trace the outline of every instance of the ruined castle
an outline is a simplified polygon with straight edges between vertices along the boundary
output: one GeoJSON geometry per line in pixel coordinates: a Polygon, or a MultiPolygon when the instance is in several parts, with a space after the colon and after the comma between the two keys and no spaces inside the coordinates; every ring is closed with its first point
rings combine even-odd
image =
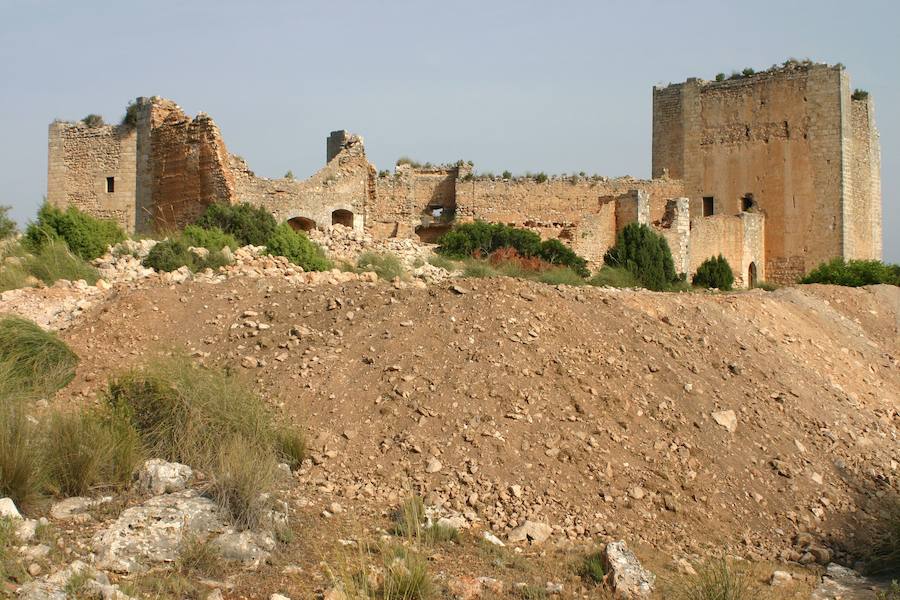
{"type": "Polygon", "coordinates": [[[852,92],[844,66],[791,62],[761,73],[719,81],[692,80],[653,89],[652,178],[534,177],[499,178],[475,175],[469,162],[437,167],[399,164],[393,173],[379,172],[367,160],[362,138],[343,131],[332,132],[326,143],[326,166],[306,180],[257,177],[242,158],[228,152],[217,124],[204,113],[190,119],[174,102],[156,97],[136,99],[127,124],[89,127],[86,123],[53,122],[49,129],[48,201],[59,206],[75,206],[92,214],[117,221],[129,232],[150,232],[185,226],[210,204],[247,202],[267,208],[280,220],[305,230],[339,224],[383,236],[416,237],[432,242],[455,223],[477,219],[529,228],[546,237],[557,237],[597,265],[623,226],[635,221],[652,226],[668,240],[678,272],[693,273],[704,259],[722,253],[734,270],[738,286],[760,281],[791,282],[830,257],[881,259],[880,148],[869,95],[852,92]]]}

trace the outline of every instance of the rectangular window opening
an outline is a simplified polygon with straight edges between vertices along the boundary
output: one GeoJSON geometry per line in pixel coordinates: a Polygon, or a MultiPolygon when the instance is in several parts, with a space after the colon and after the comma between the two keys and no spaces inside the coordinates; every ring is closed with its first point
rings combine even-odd
{"type": "Polygon", "coordinates": [[[106,177],[106,192],[109,193],[113,193],[115,190],[115,178],[113,177],[106,177]]]}
{"type": "Polygon", "coordinates": [[[712,216],[714,213],[714,197],[703,197],[703,215],[704,217],[708,216],[712,216]]]}
{"type": "Polygon", "coordinates": [[[744,195],[742,199],[742,203],[741,208],[743,212],[747,212],[751,210],[754,206],[754,201],[753,194],[749,193],[744,195]]]}

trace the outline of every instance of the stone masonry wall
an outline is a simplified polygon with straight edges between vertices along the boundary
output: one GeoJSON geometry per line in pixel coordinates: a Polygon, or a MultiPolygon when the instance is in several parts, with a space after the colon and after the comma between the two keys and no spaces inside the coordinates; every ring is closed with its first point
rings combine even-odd
{"type": "Polygon", "coordinates": [[[850,106],[849,117],[850,136],[846,138],[845,151],[846,178],[844,191],[843,222],[844,256],[849,259],[882,259],[882,214],[880,172],[880,147],[878,134],[874,120],[874,108],[870,98],[855,100],[848,98],[844,101],[850,106]]]}
{"type": "Polygon", "coordinates": [[[703,197],[714,197],[715,214],[738,214],[743,196],[750,194],[766,217],[766,259],[770,280],[790,282],[822,261],[842,254],[842,117],[841,98],[848,85],[842,68],[823,65],[796,65],[788,68],[724,82],[689,81],[654,90],[653,174],[660,175],[667,168],[670,175],[684,177],[686,194],[691,200],[691,214],[695,218],[703,215],[703,197]]]}
{"type": "Polygon", "coordinates": [[[81,123],[54,122],[49,127],[48,162],[48,202],[61,208],[73,206],[96,216],[113,220],[130,232],[135,230],[136,165],[136,150],[137,132],[133,128],[107,125],[91,128],[81,123]],[[113,192],[107,192],[107,177],[113,177],[113,192]]]}

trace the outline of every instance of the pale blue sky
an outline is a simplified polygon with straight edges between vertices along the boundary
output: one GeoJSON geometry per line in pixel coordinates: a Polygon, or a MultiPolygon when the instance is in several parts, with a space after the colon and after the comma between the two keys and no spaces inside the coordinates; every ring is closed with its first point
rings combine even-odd
{"type": "Polygon", "coordinates": [[[365,136],[368,156],[379,169],[390,168],[401,154],[433,162],[471,159],[481,171],[586,172],[649,177],[651,157],[651,86],[750,67],[764,69],[791,56],[847,65],[854,85],[871,91],[882,141],[885,259],[900,263],[900,116],[899,37],[900,4],[893,1],[762,1],[746,2],[680,1],[533,2],[527,0],[427,2],[324,1],[286,2],[211,0],[98,1],[0,0],[0,204],[11,204],[20,223],[32,217],[46,190],[47,124],[55,118],[76,120],[93,111],[117,122],[129,100],[140,95],[168,96],[190,113],[207,112],[218,122],[230,151],[244,156],[257,173],[275,178],[289,170],[304,178],[323,165],[327,132],[343,127],[365,136]]]}

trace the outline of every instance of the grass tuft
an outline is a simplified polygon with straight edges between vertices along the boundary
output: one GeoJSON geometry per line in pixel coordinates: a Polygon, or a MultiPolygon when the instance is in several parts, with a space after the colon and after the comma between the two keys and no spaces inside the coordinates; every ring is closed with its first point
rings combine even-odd
{"type": "Polygon", "coordinates": [[[74,376],[78,358],[55,334],[45,331],[33,322],[14,316],[0,317],[0,388],[20,396],[34,395],[49,395],[68,384],[74,376]]]}
{"type": "Polygon", "coordinates": [[[275,445],[278,458],[289,465],[293,469],[299,467],[307,455],[307,451],[306,440],[302,433],[296,430],[287,428],[281,428],[275,431],[275,445]]]}
{"type": "Polygon", "coordinates": [[[42,455],[36,428],[26,417],[24,401],[0,397],[0,497],[10,497],[19,509],[27,510],[40,498],[43,487],[42,466],[42,455]]]}
{"type": "Polygon", "coordinates": [[[759,597],[751,586],[751,579],[745,570],[737,568],[731,565],[724,559],[719,559],[699,566],[695,575],[684,575],[670,583],[668,592],[665,597],[675,600],[748,600],[759,597]]]}
{"type": "Polygon", "coordinates": [[[212,496],[220,506],[230,517],[235,526],[241,529],[253,529],[263,522],[268,506],[268,495],[264,493],[272,487],[276,477],[276,466],[273,453],[270,448],[261,447],[238,435],[226,442],[218,453],[218,460],[211,470],[213,479],[210,491],[212,496]]]}
{"type": "Polygon", "coordinates": [[[224,560],[220,551],[206,540],[195,536],[187,536],[182,540],[175,565],[177,571],[184,575],[197,574],[206,578],[217,578],[223,575],[225,571],[224,560]]]}
{"type": "Polygon", "coordinates": [[[605,570],[603,557],[601,552],[592,552],[583,558],[579,570],[579,575],[586,581],[593,584],[598,585],[602,583],[606,574],[605,570]]]}
{"type": "Polygon", "coordinates": [[[589,284],[593,286],[621,288],[635,288],[640,287],[640,283],[634,275],[628,270],[622,267],[604,266],[589,280],[589,284]]]}
{"type": "Polygon", "coordinates": [[[405,277],[405,270],[400,260],[396,255],[389,253],[384,253],[364,252],[357,258],[357,268],[361,271],[371,271],[376,273],[380,279],[389,280],[387,281],[405,277]]]}
{"type": "Polygon", "coordinates": [[[427,562],[420,556],[410,553],[405,553],[404,557],[397,557],[387,563],[384,576],[383,586],[378,597],[384,600],[428,600],[436,595],[435,587],[428,570],[427,562]]]}

